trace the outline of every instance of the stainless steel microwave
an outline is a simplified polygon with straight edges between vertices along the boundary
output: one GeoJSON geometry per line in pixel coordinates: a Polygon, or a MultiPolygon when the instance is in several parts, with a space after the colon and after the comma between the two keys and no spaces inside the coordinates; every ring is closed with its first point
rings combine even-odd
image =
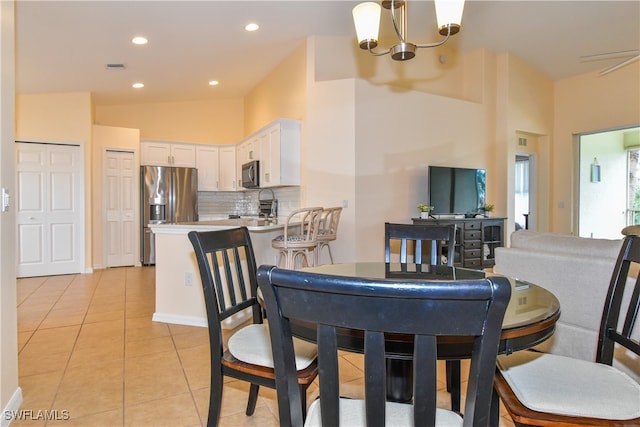
{"type": "Polygon", "coordinates": [[[255,188],[259,187],[259,163],[258,159],[253,161],[249,162],[242,165],[242,187],[247,188],[255,188]]]}

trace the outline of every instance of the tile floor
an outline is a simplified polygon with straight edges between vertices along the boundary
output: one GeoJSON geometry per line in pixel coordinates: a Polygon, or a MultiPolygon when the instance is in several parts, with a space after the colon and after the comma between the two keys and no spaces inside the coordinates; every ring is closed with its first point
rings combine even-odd
{"type": "MultiPolygon", "coordinates": [[[[151,320],[154,309],[154,267],[128,267],[101,270],[92,274],[55,276],[18,279],[19,382],[23,392],[22,419],[15,419],[10,426],[205,426],[208,406],[209,355],[207,330],[203,328],[158,323],[151,320]],[[44,416],[55,418],[47,421],[44,416]]],[[[246,382],[231,380],[225,383],[220,426],[278,426],[276,397],[273,390],[262,388],[255,414],[249,418],[244,414],[248,388],[246,382]]],[[[361,356],[344,352],[341,359],[343,394],[359,397],[362,381],[361,356]]],[[[438,402],[444,407],[448,407],[448,393],[441,391],[438,402]]],[[[309,389],[309,402],[317,397],[317,386],[309,389]]],[[[500,426],[512,427],[513,423],[503,415],[500,426]]]]}

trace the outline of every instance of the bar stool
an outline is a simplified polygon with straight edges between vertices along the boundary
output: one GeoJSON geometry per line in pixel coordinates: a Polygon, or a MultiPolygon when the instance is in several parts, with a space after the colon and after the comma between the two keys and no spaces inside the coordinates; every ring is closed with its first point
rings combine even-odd
{"type": "Polygon", "coordinates": [[[320,266],[320,260],[323,248],[327,248],[331,264],[333,264],[333,260],[329,242],[337,240],[337,233],[342,207],[332,207],[324,209],[321,217],[317,239],[317,243],[315,251],[315,264],[320,266]]]}
{"type": "Polygon", "coordinates": [[[314,259],[311,255],[310,251],[316,248],[319,224],[323,210],[323,207],[309,207],[295,210],[289,214],[284,225],[284,234],[277,237],[272,240],[272,247],[279,250],[279,265],[284,257],[285,261],[284,268],[293,269],[314,265],[314,259]],[[300,263],[296,263],[298,257],[301,257],[300,263]]]}

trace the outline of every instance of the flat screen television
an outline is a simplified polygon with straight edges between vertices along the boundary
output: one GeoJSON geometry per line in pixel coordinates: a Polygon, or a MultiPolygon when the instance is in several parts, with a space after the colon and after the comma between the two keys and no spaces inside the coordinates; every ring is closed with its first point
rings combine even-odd
{"type": "Polygon", "coordinates": [[[486,200],[486,171],[482,169],[461,168],[453,167],[429,166],[429,178],[428,182],[429,190],[429,203],[433,208],[432,214],[477,214],[484,207],[486,200]]]}

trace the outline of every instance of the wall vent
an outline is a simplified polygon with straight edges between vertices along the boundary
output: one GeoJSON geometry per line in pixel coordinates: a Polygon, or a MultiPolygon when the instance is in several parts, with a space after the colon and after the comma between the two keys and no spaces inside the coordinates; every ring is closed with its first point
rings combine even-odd
{"type": "Polygon", "coordinates": [[[112,63],[110,64],[106,64],[106,69],[109,70],[123,70],[125,67],[125,65],[121,63],[112,63]]]}
{"type": "Polygon", "coordinates": [[[521,146],[527,146],[527,139],[523,137],[519,137],[521,138],[518,138],[518,145],[521,146]]]}

